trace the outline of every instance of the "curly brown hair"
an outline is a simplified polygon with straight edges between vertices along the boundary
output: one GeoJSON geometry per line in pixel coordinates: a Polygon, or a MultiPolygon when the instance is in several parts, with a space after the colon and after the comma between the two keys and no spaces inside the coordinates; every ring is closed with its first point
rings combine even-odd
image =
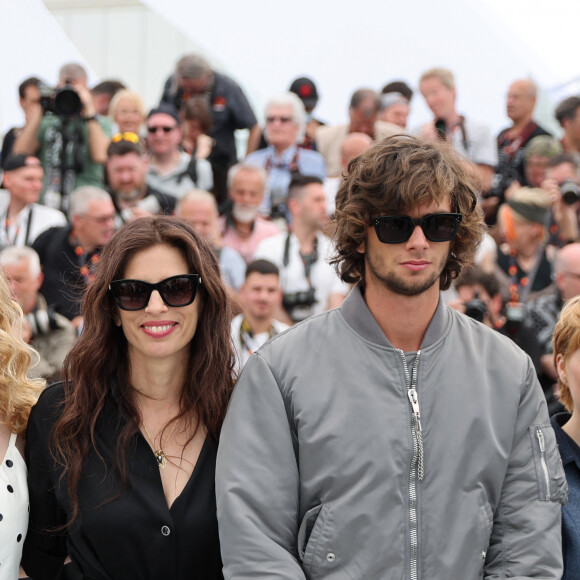
{"type": "Polygon", "coordinates": [[[88,287],[83,303],[84,328],[82,334],[64,361],[63,373],[65,396],[62,412],[52,432],[52,452],[55,460],[64,467],[72,506],[71,522],[78,516],[79,504],[76,490],[85,458],[95,444],[96,424],[108,398],[113,394],[124,421],[120,435],[116,461],[124,486],[126,482],[126,455],[130,442],[138,432],[141,419],[130,380],[130,361],[128,355],[128,344],[122,329],[114,323],[117,307],[108,289],[111,281],[122,278],[131,259],[140,251],[163,243],[180,250],[188,265],[190,273],[200,274],[202,281],[195,299],[199,301],[199,318],[194,338],[190,344],[190,355],[181,395],[179,416],[171,422],[182,419],[192,424],[194,433],[201,423],[214,437],[218,438],[234,383],[234,355],[230,337],[231,308],[226,287],[221,277],[217,260],[212,250],[192,226],[180,218],[164,216],[137,219],[121,228],[104,248],[99,260],[95,278],[88,287]]]}
{"type": "Polygon", "coordinates": [[[476,202],[477,184],[464,161],[446,144],[429,144],[410,136],[397,135],[387,138],[368,149],[349,163],[348,172],[337,193],[335,218],[335,236],[336,251],[331,261],[342,280],[348,283],[364,282],[365,270],[365,256],[357,250],[365,241],[372,219],[381,215],[402,214],[424,204],[439,203],[449,197],[452,212],[462,213],[463,218],[457,235],[451,243],[448,259],[440,279],[440,288],[445,291],[464,266],[472,263],[485,228],[482,210],[476,202]]]}

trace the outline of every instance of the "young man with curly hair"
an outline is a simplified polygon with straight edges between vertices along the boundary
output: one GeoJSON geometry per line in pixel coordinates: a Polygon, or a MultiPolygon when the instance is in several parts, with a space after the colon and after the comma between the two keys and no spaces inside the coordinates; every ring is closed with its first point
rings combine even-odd
{"type": "Polygon", "coordinates": [[[443,305],[439,295],[473,258],[483,231],[483,214],[476,202],[475,188],[461,160],[444,144],[427,144],[408,136],[393,136],[375,145],[353,160],[337,195],[335,265],[343,281],[356,284],[340,308],[309,319],[276,337],[250,357],[234,391],[220,440],[216,479],[218,513],[225,578],[345,579],[396,578],[556,578],[561,574],[560,535],[561,504],[566,500],[566,484],[544,398],[529,358],[507,338],[443,305]]]}

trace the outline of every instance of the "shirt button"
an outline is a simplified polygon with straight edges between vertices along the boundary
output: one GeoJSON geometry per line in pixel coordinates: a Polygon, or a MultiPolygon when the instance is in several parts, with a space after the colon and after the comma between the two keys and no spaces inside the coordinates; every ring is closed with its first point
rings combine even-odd
{"type": "Polygon", "coordinates": [[[167,526],[163,526],[161,529],[161,533],[165,536],[169,536],[171,532],[170,528],[167,526]]]}
{"type": "Polygon", "coordinates": [[[330,562],[334,562],[336,558],[335,554],[333,553],[328,553],[326,557],[327,561],[330,562]]]}

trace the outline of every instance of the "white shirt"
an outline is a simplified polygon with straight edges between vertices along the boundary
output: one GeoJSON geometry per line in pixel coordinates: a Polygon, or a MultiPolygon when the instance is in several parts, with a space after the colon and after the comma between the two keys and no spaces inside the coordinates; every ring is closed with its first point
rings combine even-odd
{"type": "MultiPolygon", "coordinates": [[[[284,294],[309,291],[310,285],[305,273],[305,266],[300,255],[300,242],[294,234],[290,234],[290,239],[288,257],[288,264],[284,264],[285,246],[288,234],[284,233],[264,239],[259,245],[254,255],[254,259],[266,259],[275,264],[280,270],[280,281],[284,294]]],[[[334,250],[331,240],[319,232],[317,236],[317,243],[318,259],[311,267],[310,283],[315,290],[315,297],[316,301],[311,308],[310,315],[315,315],[324,312],[327,308],[329,296],[336,293],[346,296],[350,289],[349,285],[343,282],[328,261],[334,250]]]]}
{"type": "Polygon", "coordinates": [[[67,220],[64,214],[59,210],[46,206],[34,203],[27,205],[24,209],[19,212],[16,222],[8,225],[6,220],[7,212],[10,202],[10,193],[6,190],[0,190],[0,246],[4,247],[11,246],[30,246],[40,234],[52,227],[58,227],[67,225],[67,220]]]}
{"type": "Polygon", "coordinates": [[[235,371],[239,373],[251,355],[274,335],[278,334],[289,327],[285,324],[277,320],[272,319],[271,323],[272,331],[251,335],[241,331],[241,325],[244,317],[243,313],[236,316],[231,323],[231,335],[233,346],[235,351],[236,365],[235,371]]]}
{"type": "Polygon", "coordinates": [[[16,434],[11,434],[7,451],[0,466],[0,514],[2,518],[0,522],[0,580],[14,580],[18,578],[22,549],[27,532],[29,499],[27,484],[27,470],[25,462],[16,446],[16,434]]]}

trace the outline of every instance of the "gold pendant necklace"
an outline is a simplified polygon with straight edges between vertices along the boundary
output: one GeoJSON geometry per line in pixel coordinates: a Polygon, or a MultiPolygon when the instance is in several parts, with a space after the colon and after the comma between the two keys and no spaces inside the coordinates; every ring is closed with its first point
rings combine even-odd
{"type": "MultiPolygon", "coordinates": [[[[167,465],[168,461],[166,456],[161,445],[161,437],[160,440],[160,449],[152,451],[154,456],[160,469],[165,469],[167,465]]],[[[153,448],[155,447],[155,440],[151,436],[146,428],[144,424],[142,424],[144,430],[147,437],[151,443],[153,448]]],[[[178,421],[175,421],[167,440],[168,443],[172,437],[178,421]]]]}

